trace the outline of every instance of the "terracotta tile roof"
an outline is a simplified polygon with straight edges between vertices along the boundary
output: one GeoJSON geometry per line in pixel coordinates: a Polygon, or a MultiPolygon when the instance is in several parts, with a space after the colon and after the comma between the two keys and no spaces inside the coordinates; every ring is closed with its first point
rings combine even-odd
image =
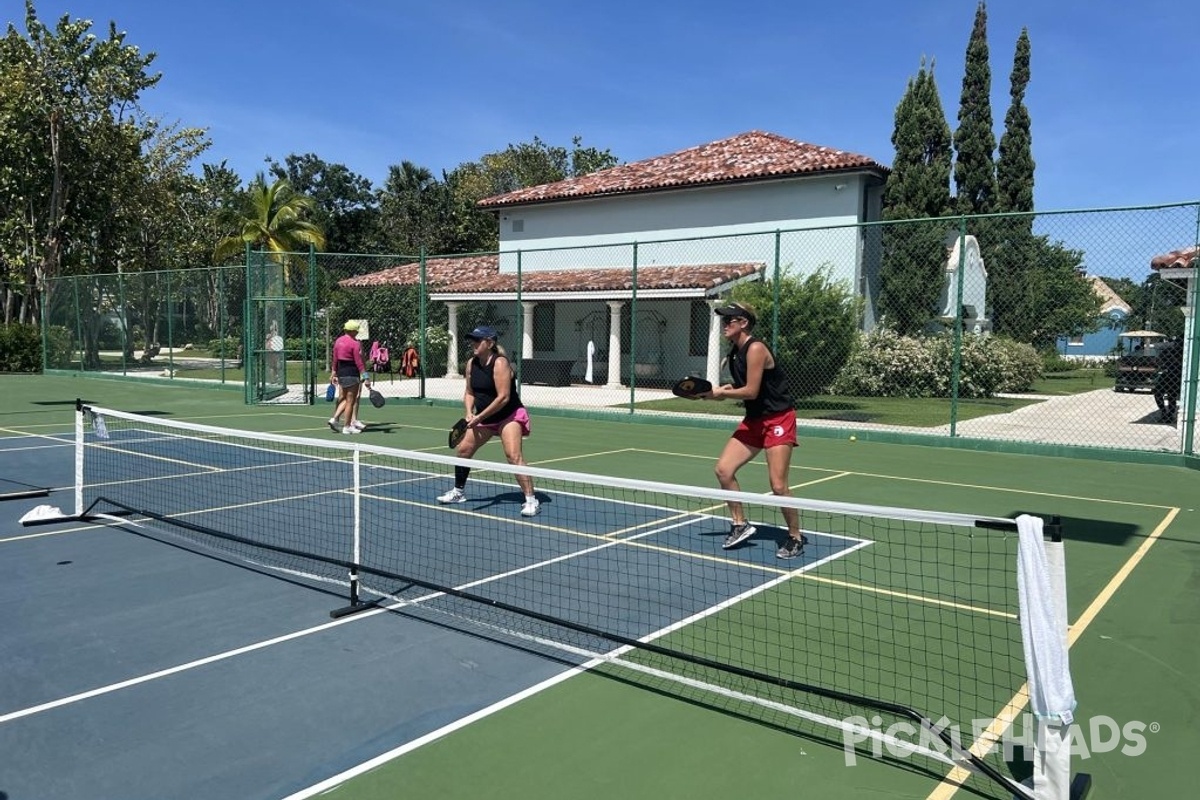
{"type": "MultiPolygon", "coordinates": [[[[438,294],[467,294],[517,291],[517,274],[499,272],[499,255],[488,255],[457,259],[431,259],[426,261],[426,275],[432,291],[438,294]]],[[[713,289],[734,281],[751,276],[764,268],[760,263],[723,264],[639,267],[638,274],[638,290],[687,289],[713,289]]],[[[592,268],[524,272],[521,284],[522,293],[629,291],[632,287],[632,269],[611,268],[597,269],[592,268]]],[[[398,285],[416,285],[420,279],[419,264],[399,265],[341,281],[338,285],[348,288],[364,288],[398,285]]]]}
{"type": "MultiPolygon", "coordinates": [[[[426,261],[426,277],[431,288],[457,284],[471,284],[494,280],[499,268],[499,259],[495,255],[473,256],[475,257],[430,259],[426,261]]],[[[382,270],[339,281],[339,286],[350,288],[362,288],[384,286],[418,285],[420,281],[420,263],[390,266],[382,270]]]]}
{"type": "Polygon", "coordinates": [[[1180,268],[1189,268],[1195,266],[1200,256],[1200,247],[1190,247],[1155,256],[1151,260],[1151,267],[1156,270],[1180,268]]]}
{"type": "Polygon", "coordinates": [[[1127,315],[1131,313],[1131,308],[1108,284],[1098,277],[1089,276],[1094,293],[1102,299],[1101,314],[1107,314],[1113,310],[1119,310],[1127,315]]]}
{"type": "Polygon", "coordinates": [[[616,195],[679,187],[847,171],[870,171],[885,176],[889,169],[866,156],[793,140],[773,133],[750,131],[723,140],[553,183],[525,188],[483,199],[477,204],[482,208],[493,208],[600,195],[616,195]]]}

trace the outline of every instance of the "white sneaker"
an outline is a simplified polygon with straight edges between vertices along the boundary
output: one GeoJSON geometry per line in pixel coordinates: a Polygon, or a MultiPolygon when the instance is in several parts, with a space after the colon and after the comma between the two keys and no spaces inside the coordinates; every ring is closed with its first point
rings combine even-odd
{"type": "Polygon", "coordinates": [[[437,496],[437,501],[444,504],[457,503],[462,503],[466,501],[465,493],[456,487],[446,493],[438,497],[437,496]]]}
{"type": "Polygon", "coordinates": [[[330,428],[335,432],[339,432],[342,426],[339,423],[338,418],[330,418],[327,423],[330,428]]]}
{"type": "Polygon", "coordinates": [[[360,434],[362,430],[351,425],[346,425],[348,426],[343,427],[341,432],[346,435],[355,434],[360,434]]]}
{"type": "Polygon", "coordinates": [[[538,514],[540,506],[540,502],[534,497],[530,497],[525,500],[520,513],[524,516],[534,516],[538,514]]]}
{"type": "Polygon", "coordinates": [[[356,420],[350,424],[361,431],[366,428],[366,424],[360,420],[356,420]]]}

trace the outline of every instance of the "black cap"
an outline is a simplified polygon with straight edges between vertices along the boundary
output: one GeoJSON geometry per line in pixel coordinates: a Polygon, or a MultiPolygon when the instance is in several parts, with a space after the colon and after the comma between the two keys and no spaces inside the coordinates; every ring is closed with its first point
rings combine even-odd
{"type": "Polygon", "coordinates": [[[756,315],[748,308],[737,302],[732,302],[715,308],[714,313],[719,316],[726,317],[739,317],[747,319],[752,326],[756,323],[756,315]]]}
{"type": "Polygon", "coordinates": [[[496,330],[489,326],[481,325],[472,330],[467,336],[468,339],[477,341],[486,340],[498,340],[498,334],[496,330]]]}

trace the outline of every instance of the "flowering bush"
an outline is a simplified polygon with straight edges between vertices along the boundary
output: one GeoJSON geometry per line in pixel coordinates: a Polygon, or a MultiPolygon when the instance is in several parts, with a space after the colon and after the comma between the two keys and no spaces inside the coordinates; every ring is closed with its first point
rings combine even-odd
{"type": "MultiPolygon", "coordinates": [[[[954,339],[948,335],[917,337],[903,336],[888,328],[880,327],[870,333],[861,335],[848,361],[831,386],[831,394],[855,396],[893,397],[950,397],[954,372],[954,339]]],[[[958,388],[958,396],[966,398],[990,397],[997,393],[1026,391],[1042,374],[1042,362],[1034,347],[1002,337],[967,335],[962,340],[958,388]]]]}

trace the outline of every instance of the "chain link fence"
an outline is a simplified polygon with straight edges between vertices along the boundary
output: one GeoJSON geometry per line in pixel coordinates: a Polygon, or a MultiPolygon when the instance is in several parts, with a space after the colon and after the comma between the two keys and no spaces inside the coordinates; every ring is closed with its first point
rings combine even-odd
{"type": "Polygon", "coordinates": [[[643,242],[603,240],[590,247],[526,249],[452,256],[248,253],[244,267],[62,278],[48,284],[47,367],[243,384],[249,402],[313,402],[324,394],[331,343],[348,319],[364,320],[364,355],[388,353],[373,364],[385,396],[459,401],[468,332],[479,323],[496,326],[519,374],[522,398],[532,407],[643,415],[738,416],[737,405],[676,399],[666,390],[685,374],[725,380],[726,344],[711,308],[720,300],[737,299],[758,309],[757,335],[770,345],[792,386],[803,431],[824,435],[948,437],[1036,445],[1193,454],[1197,347],[1194,319],[1197,265],[1193,256],[1161,272],[1150,267],[1154,256],[1195,247],[1200,234],[1200,204],[916,220],[643,242]],[[1177,376],[1172,383],[1172,342],[1178,342],[1177,376]]]}

